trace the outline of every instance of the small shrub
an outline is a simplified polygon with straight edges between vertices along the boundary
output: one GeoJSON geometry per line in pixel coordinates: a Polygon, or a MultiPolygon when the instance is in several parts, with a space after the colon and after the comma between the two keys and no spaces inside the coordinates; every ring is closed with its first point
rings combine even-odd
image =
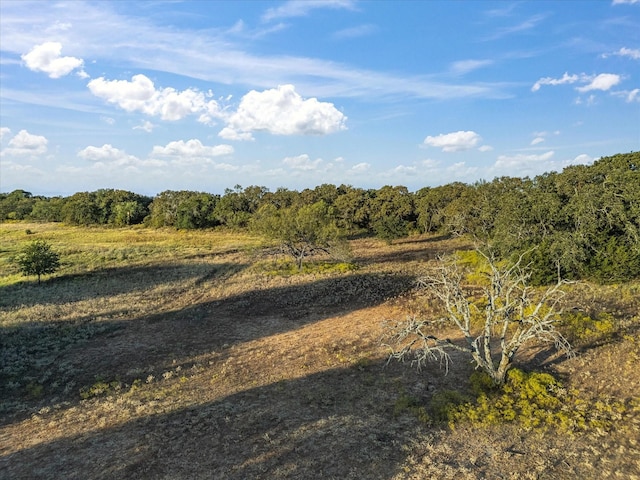
{"type": "Polygon", "coordinates": [[[28,397],[34,399],[38,399],[42,397],[43,395],[44,388],[41,384],[33,382],[29,382],[26,386],[26,392],[28,397]]]}
{"type": "Polygon", "coordinates": [[[455,413],[461,406],[469,401],[469,399],[459,392],[454,390],[443,390],[433,395],[430,404],[430,408],[435,420],[440,421],[449,422],[455,418],[455,413]]]}
{"type": "Polygon", "coordinates": [[[567,330],[567,336],[573,340],[590,341],[599,340],[611,337],[617,331],[617,325],[616,321],[612,315],[606,312],[602,312],[593,318],[585,313],[578,311],[563,314],[561,323],[563,328],[567,330]]]}
{"type": "Polygon", "coordinates": [[[394,407],[394,416],[398,416],[403,414],[408,413],[416,417],[420,421],[424,423],[429,423],[431,419],[424,405],[421,405],[418,399],[404,392],[402,392],[396,401],[394,407]]]}
{"type": "Polygon", "coordinates": [[[97,378],[97,380],[93,385],[84,387],[80,389],[80,396],[84,400],[120,391],[122,386],[120,381],[116,380],[109,382],[104,381],[101,379],[97,378]]]}

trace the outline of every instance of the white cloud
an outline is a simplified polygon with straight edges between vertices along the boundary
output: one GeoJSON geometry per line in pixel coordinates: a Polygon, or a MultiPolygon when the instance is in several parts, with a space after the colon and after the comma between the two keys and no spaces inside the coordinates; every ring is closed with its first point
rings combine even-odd
{"type": "Polygon", "coordinates": [[[351,172],[356,173],[363,173],[368,171],[371,167],[370,163],[365,162],[361,162],[353,166],[350,170],[351,172]]]}
{"type": "Polygon", "coordinates": [[[271,89],[260,92],[252,90],[243,97],[237,111],[228,118],[228,125],[218,134],[227,139],[251,139],[250,132],[263,131],[278,135],[324,135],[346,129],[345,124],[347,119],[332,103],[320,102],[315,98],[304,99],[297,93],[293,85],[283,85],[275,89],[271,89]]]}
{"type": "Polygon", "coordinates": [[[455,152],[469,150],[477,146],[482,140],[479,134],[473,131],[459,131],[446,134],[441,134],[437,136],[427,136],[424,141],[424,145],[440,148],[445,152],[455,152]]]}
{"type": "Polygon", "coordinates": [[[627,102],[632,102],[636,101],[640,102],[640,89],[635,89],[629,92],[628,93],[627,98],[627,102]]]}
{"type": "Polygon", "coordinates": [[[228,140],[243,141],[253,141],[254,139],[253,135],[249,132],[238,132],[232,128],[228,127],[224,127],[218,134],[221,138],[228,140]]]}
{"type": "Polygon", "coordinates": [[[614,74],[604,73],[593,76],[594,75],[578,74],[569,75],[566,71],[565,74],[560,78],[545,77],[540,79],[532,86],[531,91],[535,92],[539,90],[542,85],[552,85],[552,86],[568,84],[572,84],[578,82],[586,84],[575,89],[582,93],[594,90],[606,91],[618,84],[622,80],[621,76],[614,74]]]}
{"type": "Polygon", "coordinates": [[[553,157],[555,153],[554,151],[549,151],[540,155],[534,154],[518,154],[510,156],[508,155],[500,155],[495,163],[495,167],[502,170],[503,169],[512,171],[517,170],[522,170],[526,171],[531,168],[549,161],[553,157]]]}
{"type": "Polygon", "coordinates": [[[640,3],[640,0],[613,0],[612,4],[615,5],[627,4],[631,4],[640,3]]]}
{"type": "Polygon", "coordinates": [[[125,80],[106,80],[102,77],[89,81],[88,86],[92,94],[129,112],[141,112],[147,115],[159,117],[164,120],[175,121],[192,114],[200,114],[199,122],[208,123],[215,117],[221,116],[220,108],[215,100],[207,100],[212,94],[206,94],[194,89],[187,89],[180,92],[172,88],[156,89],[154,84],[146,75],[138,74],[133,76],[131,81],[125,80]]]}
{"type": "Polygon", "coordinates": [[[40,71],[48,74],[50,78],[59,78],[67,75],[76,69],[80,69],[79,75],[84,78],[88,77],[81,69],[84,63],[82,59],[69,56],[61,56],[62,47],[61,43],[55,42],[47,42],[36,46],[27,53],[21,56],[27,67],[33,71],[40,71]]]}
{"type": "Polygon", "coordinates": [[[116,148],[109,144],[105,144],[101,147],[89,146],[78,152],[77,156],[82,159],[94,162],[128,162],[136,158],[129,155],[124,151],[116,148]]]}
{"type": "MultiPolygon", "coordinates": [[[[93,163],[92,168],[92,172],[112,172],[118,168],[124,168],[132,172],[139,172],[139,168],[152,167],[161,167],[166,165],[166,162],[156,159],[141,159],[133,155],[128,154],[124,151],[114,147],[110,144],[105,144],[101,147],[89,146],[78,152],[77,156],[82,159],[93,163]]],[[[66,166],[64,171],[79,173],[85,170],[84,168],[66,166]]]]}
{"type": "Polygon", "coordinates": [[[566,72],[560,79],[555,79],[551,77],[545,77],[540,79],[535,83],[531,89],[534,92],[539,90],[542,85],[555,85],[570,84],[574,83],[578,81],[580,77],[577,75],[570,75],[566,72]]]}
{"type": "Polygon", "coordinates": [[[134,126],[133,129],[135,130],[139,129],[140,130],[146,131],[147,133],[151,133],[156,126],[154,124],[147,120],[146,120],[140,125],[134,126]]]}
{"type": "Polygon", "coordinates": [[[266,11],[261,19],[266,22],[276,19],[295,17],[306,16],[313,10],[321,8],[340,9],[354,9],[354,0],[306,0],[302,1],[296,0],[289,0],[282,5],[276,8],[271,8],[266,11]]]}
{"type": "MultiPolygon", "coordinates": [[[[47,152],[48,141],[44,136],[34,135],[25,130],[20,130],[8,143],[8,147],[2,150],[0,155],[5,156],[32,156],[41,155],[47,152]]],[[[2,131],[3,136],[7,135],[11,132],[6,126],[2,131]]]]}
{"type": "Polygon", "coordinates": [[[10,128],[6,127],[0,127],[0,140],[1,140],[6,136],[8,136],[11,132],[10,128]]]}
{"type": "Polygon", "coordinates": [[[451,66],[451,72],[457,75],[462,75],[470,72],[493,64],[493,61],[489,60],[464,60],[455,62],[451,66]]]}
{"type": "Polygon", "coordinates": [[[637,88],[630,91],[626,90],[612,92],[612,95],[619,97],[624,99],[627,103],[640,102],[640,88],[637,88]]]}
{"type": "Polygon", "coordinates": [[[298,156],[292,157],[287,157],[283,160],[283,164],[288,167],[292,169],[297,170],[308,171],[317,170],[322,163],[322,159],[317,159],[312,161],[308,154],[303,154],[298,156]]]}
{"type": "Polygon", "coordinates": [[[598,75],[591,80],[590,83],[582,87],[578,87],[576,90],[583,93],[588,91],[597,90],[606,91],[621,82],[621,78],[619,75],[613,74],[604,73],[598,75]]]}
{"type": "Polygon", "coordinates": [[[531,142],[530,145],[536,145],[545,142],[545,138],[539,136],[539,137],[534,138],[531,142]]]}
{"type": "Polygon", "coordinates": [[[367,36],[377,31],[378,27],[374,25],[370,24],[366,24],[340,30],[334,33],[332,37],[337,40],[356,38],[367,36]]]}
{"type": "Polygon", "coordinates": [[[206,146],[202,144],[200,140],[196,139],[191,139],[186,142],[182,140],[170,142],[165,146],[154,146],[152,152],[152,156],[162,156],[182,158],[192,158],[203,159],[232,154],[234,150],[233,146],[227,145],[206,146]]]}
{"type": "Polygon", "coordinates": [[[602,57],[607,59],[611,55],[621,56],[624,57],[628,57],[635,60],[640,60],[640,49],[632,49],[623,47],[616,52],[609,54],[603,54],[602,57]]]}

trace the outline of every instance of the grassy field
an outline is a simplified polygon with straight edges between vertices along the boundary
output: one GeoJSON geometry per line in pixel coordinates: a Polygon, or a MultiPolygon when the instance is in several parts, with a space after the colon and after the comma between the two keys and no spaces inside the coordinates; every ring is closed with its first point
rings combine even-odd
{"type": "MultiPolygon", "coordinates": [[[[586,406],[603,412],[619,404],[598,427],[561,432],[503,422],[486,426],[463,422],[452,428],[433,417],[434,398],[451,391],[468,394],[472,364],[457,355],[447,374],[437,363],[418,372],[407,365],[387,362],[388,350],[383,344],[385,320],[432,314],[433,308],[414,288],[415,280],[440,253],[468,248],[464,241],[423,236],[406,238],[391,245],[372,239],[352,240],[353,262],[350,266],[321,263],[293,275],[284,258],[266,254],[275,250],[261,239],[245,234],[220,231],[183,232],[174,230],[79,228],[53,224],[0,223],[0,479],[76,478],[221,479],[372,479],[475,478],[558,479],[640,478],[640,282],[618,285],[573,284],[565,299],[568,312],[595,312],[601,320],[592,322],[575,313],[566,327],[578,354],[569,360],[537,347],[524,352],[522,368],[551,372],[586,406]],[[22,277],[11,260],[24,245],[35,239],[44,239],[61,255],[61,269],[38,285],[35,278],[22,277]]],[[[455,342],[456,331],[447,332],[455,342]]]]}

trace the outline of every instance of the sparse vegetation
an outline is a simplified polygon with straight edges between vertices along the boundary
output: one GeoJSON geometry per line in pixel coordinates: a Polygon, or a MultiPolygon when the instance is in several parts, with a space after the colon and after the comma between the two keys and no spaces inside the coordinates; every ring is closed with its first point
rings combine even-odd
{"type": "MultiPolygon", "coordinates": [[[[380,319],[437,314],[437,309],[414,284],[440,253],[469,249],[469,241],[426,235],[394,240],[393,246],[371,236],[349,240],[353,259],[342,264],[321,256],[305,262],[301,271],[293,261],[267,257],[274,244],[257,235],[224,229],[180,230],[137,226],[89,228],[52,223],[11,222],[0,225],[0,436],[6,440],[0,453],[0,476],[10,478],[319,478],[438,478],[443,477],[494,478],[507,472],[514,477],[586,478],[631,477],[638,474],[640,421],[638,313],[640,287],[637,282],[611,285],[568,285],[559,328],[577,347],[575,358],[554,356],[536,342],[519,351],[519,370],[512,369],[504,386],[496,389],[455,351],[449,352],[456,366],[447,373],[436,365],[425,365],[421,373],[394,363],[386,365],[387,352],[379,340],[384,331],[380,319]],[[30,239],[25,230],[37,231],[36,238],[55,245],[61,259],[57,276],[39,286],[23,278],[13,259],[30,239]]],[[[465,342],[457,330],[435,323],[435,333],[454,342],[465,342]]],[[[478,272],[481,262],[473,252],[457,255],[478,272]]]]}

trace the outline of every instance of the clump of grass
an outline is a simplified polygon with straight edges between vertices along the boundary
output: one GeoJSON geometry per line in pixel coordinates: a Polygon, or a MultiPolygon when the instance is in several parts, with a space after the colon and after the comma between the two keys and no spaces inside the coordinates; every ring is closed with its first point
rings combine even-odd
{"type": "Polygon", "coordinates": [[[427,423],[431,423],[431,418],[428,413],[426,407],[420,403],[418,399],[404,391],[403,390],[395,401],[393,412],[396,417],[406,413],[415,416],[420,422],[427,423]]]}
{"type": "Polygon", "coordinates": [[[96,377],[96,382],[91,385],[80,388],[80,397],[84,400],[109,394],[114,394],[120,392],[122,388],[122,383],[118,380],[107,381],[100,377],[96,377]]]}
{"type": "Polygon", "coordinates": [[[299,269],[295,262],[287,260],[276,260],[256,264],[255,270],[265,275],[274,276],[289,276],[301,274],[343,274],[358,269],[355,264],[347,262],[308,262],[303,264],[299,269]]]}

